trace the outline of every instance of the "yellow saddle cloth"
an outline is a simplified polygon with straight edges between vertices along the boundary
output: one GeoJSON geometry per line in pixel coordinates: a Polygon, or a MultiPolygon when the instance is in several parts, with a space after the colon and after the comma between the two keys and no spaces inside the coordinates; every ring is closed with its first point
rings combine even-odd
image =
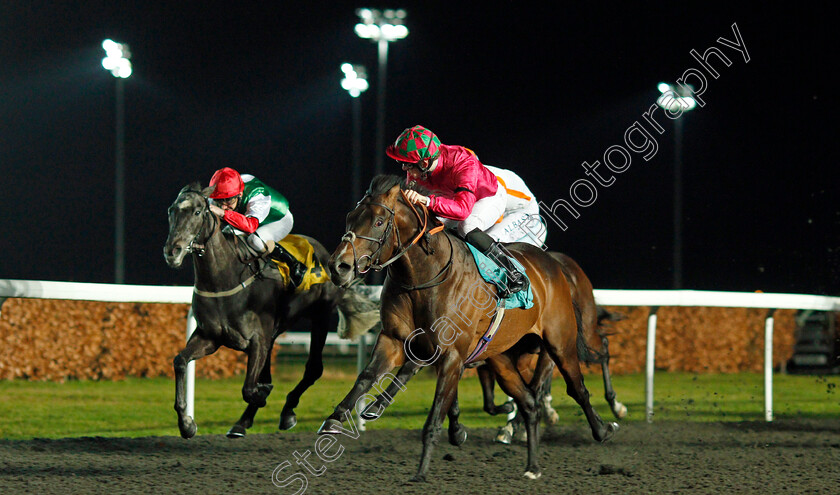
{"type": "MultiPolygon", "coordinates": [[[[329,276],[328,272],[314,256],[314,248],[310,242],[302,236],[291,234],[285,237],[279,244],[298,260],[305,264],[307,270],[302,282],[297,288],[295,292],[301,292],[307,290],[312,286],[318,284],[323,283],[329,280],[329,276]]],[[[286,285],[290,285],[290,270],[287,264],[272,258],[271,259],[276,265],[281,274],[286,285]]]]}

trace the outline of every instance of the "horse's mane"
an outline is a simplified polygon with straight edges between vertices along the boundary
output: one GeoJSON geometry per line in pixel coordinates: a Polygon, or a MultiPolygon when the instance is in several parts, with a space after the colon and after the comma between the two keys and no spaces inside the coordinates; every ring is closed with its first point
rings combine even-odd
{"type": "Polygon", "coordinates": [[[413,181],[407,181],[405,176],[399,176],[391,174],[378,175],[372,179],[370,184],[365,194],[372,196],[378,196],[386,193],[397,184],[403,190],[414,190],[424,195],[430,195],[431,191],[417,184],[413,181]]]}

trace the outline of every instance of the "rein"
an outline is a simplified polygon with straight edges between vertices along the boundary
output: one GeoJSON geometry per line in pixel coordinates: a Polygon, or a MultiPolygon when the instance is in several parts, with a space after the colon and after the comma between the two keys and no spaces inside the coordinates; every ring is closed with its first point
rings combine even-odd
{"type": "MultiPolygon", "coordinates": [[[[431,229],[428,228],[429,212],[424,206],[422,217],[419,211],[408,199],[404,191],[400,189],[401,195],[419,221],[419,231],[412,241],[403,246],[400,238],[399,229],[395,228],[396,218],[395,210],[382,203],[370,201],[365,201],[366,196],[356,205],[380,206],[391,214],[387,225],[381,237],[377,239],[372,237],[358,235],[350,229],[340,240],[349,243],[353,252],[356,275],[366,274],[371,268],[377,271],[388,268],[388,273],[391,278],[396,280],[390,273],[389,265],[395,262],[407,253],[409,249],[417,243],[425,235],[433,235],[442,231],[444,226],[440,225],[431,229]],[[399,252],[388,260],[380,263],[381,251],[392,230],[396,233],[399,252]],[[358,257],[353,242],[357,238],[367,240],[378,244],[378,249],[372,254],[358,257]],[[365,270],[359,270],[359,261],[367,257],[370,261],[365,270]]],[[[450,256],[448,262],[440,272],[430,280],[420,285],[412,286],[397,282],[403,290],[413,290],[429,288],[439,285],[446,280],[448,276],[438,281],[440,277],[447,273],[452,264],[454,249],[450,240],[447,236],[450,246],[450,256]]]]}

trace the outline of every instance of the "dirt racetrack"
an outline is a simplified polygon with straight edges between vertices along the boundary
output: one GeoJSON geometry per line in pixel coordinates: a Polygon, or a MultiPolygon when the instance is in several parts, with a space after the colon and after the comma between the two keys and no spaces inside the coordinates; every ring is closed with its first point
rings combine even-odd
{"type": "Polygon", "coordinates": [[[408,484],[417,466],[421,447],[419,430],[363,431],[358,439],[343,437],[330,448],[321,448],[321,453],[338,457],[326,464],[315,455],[315,433],[277,433],[230,440],[222,436],[199,436],[188,441],[175,437],[152,437],[133,439],[90,437],[54,440],[0,441],[0,494],[34,493],[43,494],[92,493],[212,494],[221,493],[295,493],[303,487],[300,479],[307,478],[306,494],[427,494],[589,493],[596,494],[667,493],[840,493],[840,420],[783,420],[770,424],[762,422],[725,423],[633,422],[624,424],[615,439],[604,445],[594,443],[585,425],[554,427],[544,431],[540,454],[543,476],[534,482],[523,478],[526,452],[522,443],[509,447],[492,443],[493,430],[470,430],[467,442],[459,448],[448,444],[444,436],[434,454],[428,483],[408,484]],[[311,469],[322,471],[318,477],[296,464],[295,451],[303,455],[308,449],[311,469]],[[292,463],[274,476],[278,483],[300,472],[287,487],[272,484],[272,472],[285,461],[292,463]]]}

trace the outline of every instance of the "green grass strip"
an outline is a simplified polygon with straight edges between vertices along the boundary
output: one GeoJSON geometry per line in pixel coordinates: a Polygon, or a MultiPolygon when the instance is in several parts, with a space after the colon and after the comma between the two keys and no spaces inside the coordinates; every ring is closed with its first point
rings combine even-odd
{"type": "MultiPolygon", "coordinates": [[[[176,415],[174,411],[174,380],[166,378],[132,378],[122,381],[70,381],[63,383],[12,381],[0,382],[0,439],[54,438],[86,436],[127,437],[178,435],[176,415]]],[[[685,420],[703,422],[728,421],[762,421],[764,417],[764,383],[762,374],[722,374],[718,375],[656,372],[655,377],[654,421],[685,420]]],[[[774,413],[776,418],[836,418],[840,409],[840,376],[793,375],[774,374],[774,413]]],[[[241,399],[242,376],[219,380],[197,379],[195,410],[200,435],[223,435],[245,409],[245,403],[241,399]]],[[[323,420],[351,388],[355,377],[354,364],[348,362],[338,365],[329,363],[325,376],[305,393],[297,410],[298,424],[294,431],[316,431],[323,420]]],[[[418,374],[378,421],[368,423],[368,429],[419,429],[423,426],[434,395],[435,381],[433,370],[429,369],[418,374]]],[[[273,392],[249,432],[275,433],[286,393],[293,388],[304,370],[299,362],[280,361],[276,367],[273,392]]],[[[459,386],[461,421],[469,428],[499,427],[504,421],[503,417],[492,417],[483,412],[481,393],[477,377],[466,377],[459,386]]],[[[613,377],[618,399],[628,407],[630,415],[625,421],[644,421],[645,378],[643,373],[613,377]]],[[[565,386],[559,378],[554,381],[553,402],[563,424],[587,426],[580,409],[565,393],[565,386]]],[[[599,375],[587,375],[586,384],[594,407],[605,420],[612,416],[603,397],[603,386],[599,375]]],[[[497,405],[505,398],[497,387],[497,405]]]]}

